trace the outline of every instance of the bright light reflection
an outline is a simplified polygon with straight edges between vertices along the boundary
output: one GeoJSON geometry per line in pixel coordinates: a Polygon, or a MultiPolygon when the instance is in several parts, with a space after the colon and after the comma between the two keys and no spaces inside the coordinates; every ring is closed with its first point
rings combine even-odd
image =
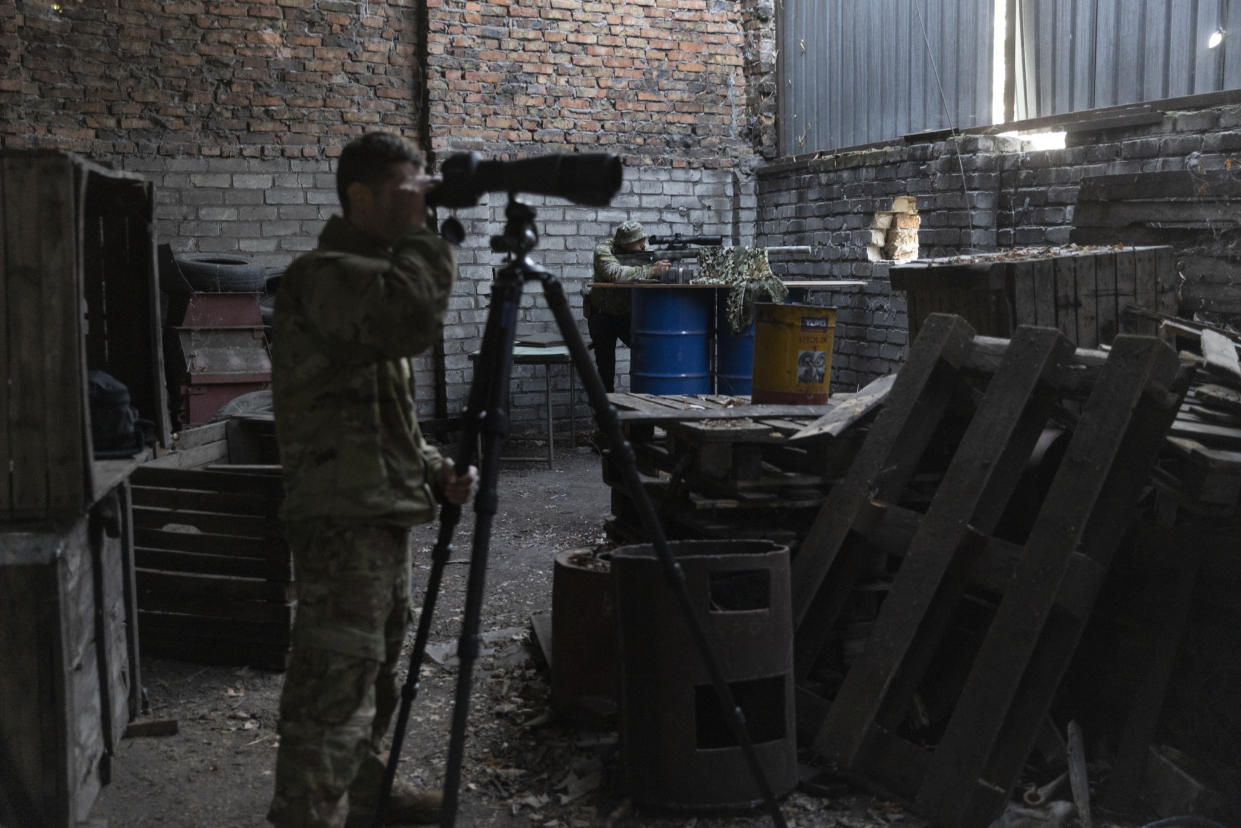
{"type": "Polygon", "coordinates": [[[1062,131],[1056,132],[1034,133],[1020,133],[1016,131],[1000,132],[998,137],[1011,137],[1018,138],[1027,144],[1028,150],[1035,151],[1066,148],[1066,133],[1062,131]]]}
{"type": "Polygon", "coordinates": [[[1217,48],[1222,43],[1225,33],[1223,29],[1218,29],[1209,36],[1207,43],[1207,48],[1212,49],[1217,48]]]}

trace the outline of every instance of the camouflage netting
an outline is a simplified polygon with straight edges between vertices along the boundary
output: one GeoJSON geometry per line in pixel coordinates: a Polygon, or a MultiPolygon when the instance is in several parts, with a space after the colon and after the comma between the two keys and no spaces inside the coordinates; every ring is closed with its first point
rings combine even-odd
{"type": "Polygon", "coordinates": [[[754,304],[759,301],[783,302],[789,290],[771,270],[765,248],[730,247],[724,248],[704,249],[697,257],[697,276],[689,283],[726,286],[730,288],[727,303],[727,315],[730,328],[735,335],[746,329],[754,320],[754,304]]]}

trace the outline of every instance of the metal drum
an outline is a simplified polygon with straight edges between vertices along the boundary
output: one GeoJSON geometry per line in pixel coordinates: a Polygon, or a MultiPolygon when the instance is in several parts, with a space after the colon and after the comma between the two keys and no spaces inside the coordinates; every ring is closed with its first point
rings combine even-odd
{"type": "Polygon", "coordinates": [[[716,385],[717,393],[727,395],[751,395],[754,350],[755,326],[753,322],[739,333],[733,333],[727,318],[728,289],[716,290],[717,348],[716,385]]]}
{"type": "Polygon", "coordinates": [[[612,553],[589,548],[579,548],[558,552],[554,559],[552,602],[552,632],[551,701],[558,715],[574,724],[590,726],[615,718],[618,702],[619,674],[610,559],[612,553]]]}
{"type": "Polygon", "coordinates": [[[835,310],[814,305],[758,303],[756,318],[752,390],[752,403],[785,404],[822,404],[828,402],[835,310]]]}
{"type": "Polygon", "coordinates": [[[712,291],[703,289],[652,287],[632,289],[630,388],[633,392],[670,395],[707,394],[711,392],[709,355],[712,291]]]}
{"type": "MultiPolygon", "coordinates": [[[[638,803],[684,810],[754,807],[764,798],[721,710],[715,688],[699,654],[680,602],[666,580],[666,573],[651,545],[622,546],[613,552],[612,566],[621,654],[621,742],[628,792],[638,803]]],[[[793,789],[797,780],[792,631],[788,547],[761,540],[670,541],[667,546],[682,568],[694,615],[745,718],[759,764],[777,798],[793,789]]]]}

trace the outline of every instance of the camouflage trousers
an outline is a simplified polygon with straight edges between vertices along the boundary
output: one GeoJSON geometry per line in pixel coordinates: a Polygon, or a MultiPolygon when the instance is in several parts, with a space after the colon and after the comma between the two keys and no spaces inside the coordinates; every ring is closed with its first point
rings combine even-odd
{"type": "Polygon", "coordinates": [[[351,799],[375,802],[386,762],[379,749],[398,701],[397,666],[410,612],[410,579],[409,530],[405,527],[337,523],[324,520],[287,525],[286,532],[293,554],[298,600],[292,635],[292,651],[280,702],[275,793],[267,818],[282,828],[343,827],[351,799]]]}

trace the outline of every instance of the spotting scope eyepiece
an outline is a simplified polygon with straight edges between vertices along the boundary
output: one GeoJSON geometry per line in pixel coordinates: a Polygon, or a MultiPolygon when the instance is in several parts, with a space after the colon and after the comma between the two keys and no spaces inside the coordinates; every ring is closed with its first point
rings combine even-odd
{"type": "Polygon", "coordinates": [[[531,193],[560,197],[581,205],[607,206],[620,187],[623,176],[623,166],[618,156],[604,153],[557,154],[512,161],[484,160],[477,152],[457,153],[444,160],[440,170],[442,181],[428,196],[429,205],[453,208],[474,207],[486,192],[531,193]]]}

